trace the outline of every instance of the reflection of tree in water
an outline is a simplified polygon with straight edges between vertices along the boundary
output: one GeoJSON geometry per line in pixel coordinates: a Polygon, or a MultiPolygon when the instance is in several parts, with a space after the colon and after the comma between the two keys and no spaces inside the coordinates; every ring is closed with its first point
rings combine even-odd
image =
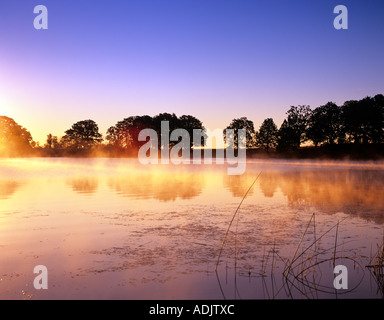
{"type": "Polygon", "coordinates": [[[150,174],[137,174],[128,176],[111,178],[108,185],[118,194],[139,199],[148,199],[152,198],[162,201],[174,201],[178,198],[185,199],[191,199],[201,194],[205,181],[204,176],[200,174],[158,174],[154,175],[150,174]]]}
{"type": "MultiPolygon", "coordinates": [[[[235,197],[244,197],[250,187],[254,181],[256,179],[257,175],[253,175],[245,173],[246,174],[240,175],[224,175],[223,180],[224,188],[228,189],[232,194],[235,197]]],[[[248,194],[249,196],[253,194],[253,189],[251,189],[248,194]]]]}
{"type": "Polygon", "coordinates": [[[83,177],[81,178],[74,178],[69,180],[68,182],[71,186],[73,190],[74,191],[81,194],[92,194],[96,192],[98,188],[98,180],[97,178],[83,177]]]}
{"type": "Polygon", "coordinates": [[[7,199],[9,199],[17,190],[21,185],[21,183],[19,182],[7,180],[0,180],[0,200],[7,199]]]}
{"type": "Polygon", "coordinates": [[[260,187],[265,197],[271,197],[279,188],[283,194],[287,197],[289,205],[294,206],[304,205],[308,206],[312,206],[324,212],[331,213],[342,212],[356,214],[362,217],[372,219],[379,223],[384,222],[384,178],[384,172],[377,170],[348,170],[308,171],[305,170],[301,171],[275,172],[264,172],[260,177],[260,187]]]}
{"type": "Polygon", "coordinates": [[[269,172],[264,172],[260,175],[259,180],[259,184],[262,191],[265,197],[273,197],[275,192],[277,191],[279,180],[278,182],[278,177],[275,173],[269,172]]]}

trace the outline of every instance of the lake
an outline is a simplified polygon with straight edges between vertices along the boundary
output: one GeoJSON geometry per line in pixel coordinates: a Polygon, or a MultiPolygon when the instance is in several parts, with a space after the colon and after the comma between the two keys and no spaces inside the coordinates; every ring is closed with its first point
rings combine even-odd
{"type": "Polygon", "coordinates": [[[383,298],[383,281],[382,270],[371,267],[378,264],[384,233],[384,164],[379,162],[333,162],[286,160],[248,160],[245,174],[237,176],[229,176],[225,165],[143,165],[132,159],[105,159],[34,158],[30,159],[0,159],[0,299],[230,299],[383,298]],[[48,271],[48,290],[34,288],[34,268],[38,265],[46,266],[48,271]],[[335,265],[344,265],[349,272],[343,281],[347,288],[334,289],[335,265]]]}

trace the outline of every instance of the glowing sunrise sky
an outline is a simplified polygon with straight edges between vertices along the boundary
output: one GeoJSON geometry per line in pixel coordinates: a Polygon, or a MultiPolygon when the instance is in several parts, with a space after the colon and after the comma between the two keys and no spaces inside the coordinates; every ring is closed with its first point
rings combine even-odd
{"type": "Polygon", "coordinates": [[[236,117],[246,116],[255,123],[257,129],[265,118],[272,117],[279,127],[290,105],[306,104],[313,108],[331,101],[341,104],[345,101],[384,93],[384,2],[380,0],[312,0],[276,0],[111,0],[0,0],[0,114],[11,117],[31,132],[34,139],[43,144],[48,133],[60,136],[77,121],[91,119],[97,122],[102,133],[122,119],[134,115],[155,115],[162,112],[193,115],[202,120],[207,129],[224,128],[236,117]],[[349,30],[334,30],[334,7],[340,4],[347,6],[349,13],[349,30]],[[34,30],[34,7],[41,4],[48,6],[49,30],[34,30]]]}

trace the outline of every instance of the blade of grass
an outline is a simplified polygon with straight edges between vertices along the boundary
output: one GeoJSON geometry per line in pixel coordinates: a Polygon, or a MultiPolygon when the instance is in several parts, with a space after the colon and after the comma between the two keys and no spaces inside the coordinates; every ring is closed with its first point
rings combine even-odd
{"type": "Polygon", "coordinates": [[[217,268],[220,261],[220,259],[224,245],[225,245],[226,239],[230,230],[232,224],[243,202],[254,185],[258,179],[261,173],[262,172],[260,172],[251,185],[243,197],[236,210],[229,225],[223,240],[219,253],[215,268],[215,271],[217,271],[217,268]]]}

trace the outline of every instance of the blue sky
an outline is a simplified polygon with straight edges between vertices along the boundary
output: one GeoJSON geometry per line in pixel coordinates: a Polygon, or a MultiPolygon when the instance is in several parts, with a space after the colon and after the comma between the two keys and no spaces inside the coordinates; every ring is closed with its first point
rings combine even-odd
{"type": "Polygon", "coordinates": [[[127,116],[167,112],[196,115],[209,129],[224,128],[235,117],[247,116],[258,127],[265,118],[272,117],[279,127],[290,105],[306,104],[313,108],[329,101],[338,103],[384,92],[384,3],[380,1],[333,0],[311,1],[293,0],[289,1],[221,0],[102,0],[50,0],[0,0],[0,113],[11,117],[31,131],[34,138],[43,142],[47,133],[61,136],[76,120],[95,119],[103,133],[112,125],[127,116]],[[39,4],[48,6],[49,30],[35,30],[33,8],[39,4]],[[349,30],[335,30],[333,8],[340,4],[345,5],[349,13],[349,30]]]}

